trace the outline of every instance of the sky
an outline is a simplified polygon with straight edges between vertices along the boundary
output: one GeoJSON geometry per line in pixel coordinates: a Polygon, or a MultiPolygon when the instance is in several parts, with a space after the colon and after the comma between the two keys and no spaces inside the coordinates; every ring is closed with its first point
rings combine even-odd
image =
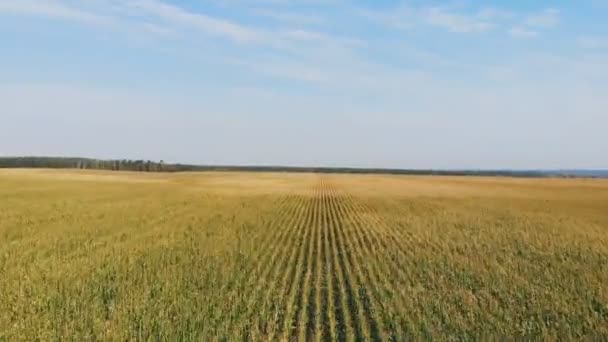
{"type": "Polygon", "coordinates": [[[608,0],[509,1],[291,0],[0,0],[0,155],[38,155],[161,160],[186,163],[232,165],[277,165],[457,169],[539,169],[608,168],[608,0]]]}

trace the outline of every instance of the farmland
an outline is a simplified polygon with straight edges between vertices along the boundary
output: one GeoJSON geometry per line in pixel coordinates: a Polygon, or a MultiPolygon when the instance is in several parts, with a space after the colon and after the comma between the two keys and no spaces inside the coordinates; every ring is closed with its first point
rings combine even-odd
{"type": "Polygon", "coordinates": [[[608,335],[608,181],[584,179],[534,179],[274,173],[191,173],[169,174],[93,171],[33,170],[0,170],[0,340],[102,339],[107,340],[143,339],[360,340],[402,340],[406,338],[475,338],[493,336],[591,337],[608,335]]]}

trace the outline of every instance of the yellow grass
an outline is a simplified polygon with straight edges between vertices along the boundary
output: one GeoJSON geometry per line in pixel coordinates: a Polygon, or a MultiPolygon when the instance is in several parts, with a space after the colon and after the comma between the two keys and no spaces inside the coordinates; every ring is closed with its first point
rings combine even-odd
{"type": "Polygon", "coordinates": [[[498,336],[559,337],[608,337],[608,181],[597,180],[299,174],[285,173],[211,173],[149,174],[122,172],[43,170],[0,170],[0,340],[105,339],[253,339],[280,340],[299,339],[332,340],[430,338],[454,337],[471,339],[498,336]]]}

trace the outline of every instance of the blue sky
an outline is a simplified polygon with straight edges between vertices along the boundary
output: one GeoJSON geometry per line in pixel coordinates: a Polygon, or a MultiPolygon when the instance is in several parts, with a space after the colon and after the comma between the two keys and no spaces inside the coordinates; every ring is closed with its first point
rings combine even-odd
{"type": "Polygon", "coordinates": [[[208,164],[241,164],[427,168],[608,168],[608,23],[608,1],[507,1],[181,0],[0,0],[0,155],[60,155],[164,160],[208,164]]]}

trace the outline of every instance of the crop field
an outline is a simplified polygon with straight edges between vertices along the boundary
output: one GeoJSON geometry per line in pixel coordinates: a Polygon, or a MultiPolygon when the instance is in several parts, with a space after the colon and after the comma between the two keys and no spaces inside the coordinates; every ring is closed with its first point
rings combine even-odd
{"type": "Polygon", "coordinates": [[[193,173],[171,174],[90,171],[0,170],[0,340],[392,340],[440,338],[471,339],[501,336],[556,338],[608,338],[608,181],[584,179],[538,179],[270,173],[193,173]]]}

